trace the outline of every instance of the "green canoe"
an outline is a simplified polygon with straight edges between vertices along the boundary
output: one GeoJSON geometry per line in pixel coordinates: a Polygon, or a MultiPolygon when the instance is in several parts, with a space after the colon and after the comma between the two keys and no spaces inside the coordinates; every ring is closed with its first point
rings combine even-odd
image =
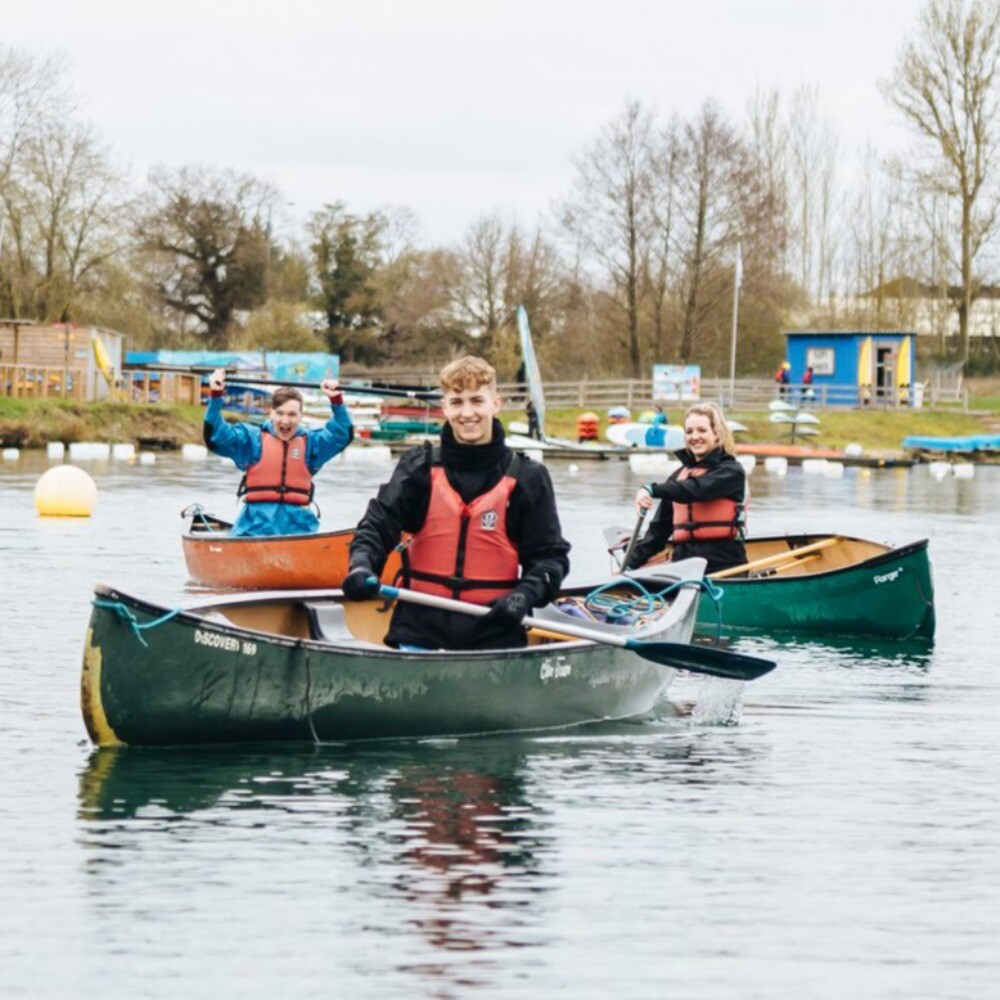
{"type": "Polygon", "coordinates": [[[761,537],[746,540],[748,564],[709,577],[723,590],[719,607],[707,594],[699,602],[698,619],[700,627],[717,626],[720,610],[723,627],[761,632],[794,632],[815,636],[854,636],[897,640],[912,639],[933,641],[935,626],[934,594],[927,539],[897,547],[841,535],[814,534],[761,537]]]}
{"type": "MultiPolygon", "coordinates": [[[[453,735],[554,728],[645,715],[661,700],[677,670],[622,648],[535,631],[524,650],[401,652],[381,644],[389,618],[381,602],[343,602],[338,592],[286,591],[213,598],[197,609],[172,610],[99,585],[87,633],[82,678],[82,710],[89,735],[96,745],[178,745],[254,741],[321,741],[453,735]]],[[[679,587],[662,607],[634,626],[592,625],[637,639],[688,643],[694,629],[699,593],[697,582],[679,587]]],[[[545,625],[557,630],[560,619],[580,625],[580,619],[549,606],[545,625]]],[[[695,560],[679,565],[678,581],[691,577],[690,563],[697,563],[699,579],[704,562],[695,560]]],[[[565,590],[564,598],[579,599],[588,588],[565,590]]]]}

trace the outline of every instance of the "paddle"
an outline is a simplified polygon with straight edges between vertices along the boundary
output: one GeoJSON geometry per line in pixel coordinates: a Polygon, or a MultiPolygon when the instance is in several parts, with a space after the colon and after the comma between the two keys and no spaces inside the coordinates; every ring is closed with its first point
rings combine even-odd
{"type": "Polygon", "coordinates": [[[737,566],[711,574],[710,578],[714,580],[722,579],[775,566],[789,559],[798,560],[807,555],[834,546],[844,540],[841,536],[833,536],[799,547],[790,549],[737,566]]]}
{"type": "Polygon", "coordinates": [[[620,565],[621,570],[626,570],[634,549],[639,537],[642,526],[648,513],[648,508],[640,508],[635,526],[633,530],[620,565]]]}
{"type": "MultiPolygon", "coordinates": [[[[745,681],[753,680],[771,671],[777,665],[772,661],[708,647],[662,641],[646,641],[603,633],[583,627],[529,617],[523,619],[524,626],[537,628],[550,633],[628,649],[655,663],[706,675],[745,681]]],[[[380,585],[379,590],[381,596],[479,617],[486,616],[490,608],[386,585],[380,585]]]]}
{"type": "MultiPolygon", "coordinates": [[[[339,387],[342,392],[353,395],[390,396],[406,397],[428,403],[441,403],[441,393],[436,390],[417,387],[388,385],[361,386],[352,384],[343,384],[339,387]]],[[[321,389],[322,383],[270,379],[241,376],[238,370],[226,369],[227,382],[235,385],[280,386],[288,386],[296,388],[321,389]]],[[[133,370],[180,374],[208,375],[217,369],[208,366],[156,364],[143,364],[129,367],[133,370]]]]}

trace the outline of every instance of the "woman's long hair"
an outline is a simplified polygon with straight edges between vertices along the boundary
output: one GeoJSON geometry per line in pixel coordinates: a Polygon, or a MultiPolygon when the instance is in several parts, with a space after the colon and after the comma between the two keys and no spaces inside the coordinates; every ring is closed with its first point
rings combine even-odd
{"type": "Polygon", "coordinates": [[[719,438],[721,448],[733,457],[736,455],[735,442],[731,431],[719,407],[714,402],[703,402],[692,405],[684,413],[684,424],[689,416],[696,415],[707,417],[714,432],[719,438]]]}

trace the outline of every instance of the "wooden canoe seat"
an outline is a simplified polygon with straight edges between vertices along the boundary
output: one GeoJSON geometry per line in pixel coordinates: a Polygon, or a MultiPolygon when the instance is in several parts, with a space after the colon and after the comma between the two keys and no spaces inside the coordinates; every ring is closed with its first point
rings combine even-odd
{"type": "Polygon", "coordinates": [[[302,602],[309,620],[310,636],[315,640],[332,642],[338,645],[374,649],[386,649],[383,645],[356,638],[348,628],[344,607],[338,602],[302,602]]]}

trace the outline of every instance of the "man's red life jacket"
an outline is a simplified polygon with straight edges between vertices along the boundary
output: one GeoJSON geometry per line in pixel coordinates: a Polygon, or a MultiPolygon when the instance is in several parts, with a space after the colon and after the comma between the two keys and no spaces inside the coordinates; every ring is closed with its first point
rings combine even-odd
{"type": "Polygon", "coordinates": [[[306,462],[307,438],[301,434],[286,442],[265,430],[261,432],[261,459],[247,470],[238,493],[247,502],[269,502],[305,506],[311,502],[314,488],[312,477],[306,462]]]}
{"type": "Polygon", "coordinates": [[[466,504],[448,481],[444,468],[437,463],[431,466],[431,495],[426,518],[422,527],[411,539],[405,553],[404,577],[407,587],[419,592],[485,605],[510,592],[519,583],[519,554],[507,536],[507,510],[512,492],[516,485],[516,474],[519,461],[515,455],[506,473],[492,489],[466,504]]]}
{"type": "MultiPolygon", "coordinates": [[[[727,497],[713,500],[690,503],[672,502],[674,531],[671,539],[676,542],[736,539],[743,537],[743,527],[747,502],[739,503],[727,497]]],[[[682,481],[690,477],[698,477],[707,473],[706,467],[684,467],[677,478],[682,481]]]]}

